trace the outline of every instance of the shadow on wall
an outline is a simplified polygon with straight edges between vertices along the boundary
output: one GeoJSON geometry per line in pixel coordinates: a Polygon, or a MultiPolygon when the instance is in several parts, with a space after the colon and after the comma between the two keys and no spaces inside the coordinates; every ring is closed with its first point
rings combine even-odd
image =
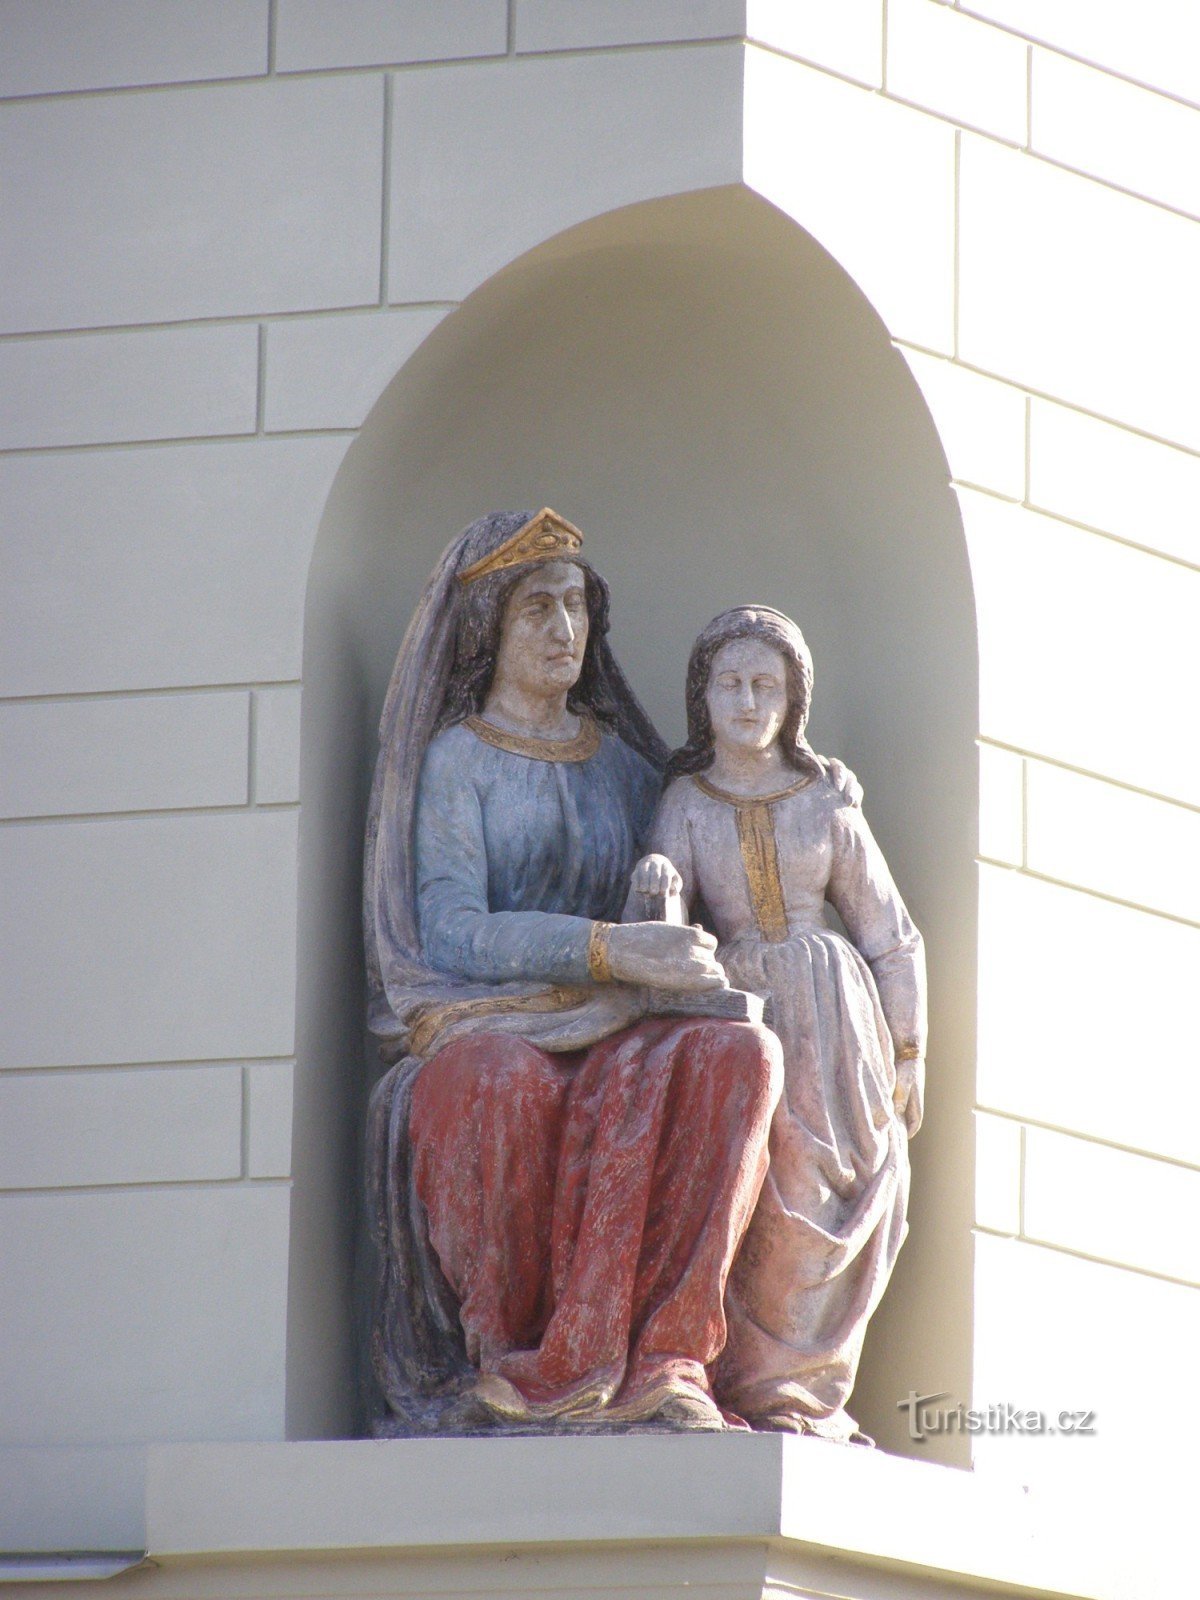
{"type": "MultiPolygon", "coordinates": [[[[380,706],[395,651],[425,577],[446,541],[485,509],[553,506],[585,530],[588,554],[612,586],[615,650],[663,734],[674,743],[683,735],[683,669],[694,633],[721,607],[761,599],[800,621],[816,658],[812,743],[847,760],[864,779],[867,812],[930,948],[933,1027],[927,1124],[915,1146],[911,1237],[869,1339],[853,1410],[884,1447],[932,1454],[936,1445],[908,1446],[896,1404],[911,1387],[970,1397],[970,1252],[975,979],[976,643],[965,543],[941,447],[919,391],[877,316],[844,271],[801,228],[740,186],[638,205],[570,230],[494,277],[438,327],[385,391],[346,458],[325,511],[311,571],[306,614],[301,833],[301,944],[288,1375],[290,1437],[341,1435],[357,1431],[351,1278],[364,1095],[375,1069],[363,1033],[359,858],[380,706]]],[[[964,1440],[939,1441],[951,1461],[964,1440]]]]}

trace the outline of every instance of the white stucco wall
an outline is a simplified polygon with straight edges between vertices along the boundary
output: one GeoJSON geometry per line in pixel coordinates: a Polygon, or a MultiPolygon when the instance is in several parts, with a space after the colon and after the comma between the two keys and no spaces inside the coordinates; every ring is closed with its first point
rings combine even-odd
{"type": "Polygon", "coordinates": [[[1200,760],[1193,734],[1199,563],[1200,79],[1195,8],[1179,0],[1128,6],[1067,0],[755,0],[706,4],[472,0],[437,7],[352,0],[210,0],[202,9],[132,0],[0,0],[0,154],[8,190],[0,246],[0,466],[6,531],[0,555],[0,881],[9,932],[0,993],[0,1274],[7,1318],[0,1358],[0,1441],[12,1449],[9,1545],[98,1546],[139,1542],[141,1449],[148,1441],[284,1437],[295,1002],[302,660],[309,563],[333,480],[376,399],[445,313],[499,270],[564,229],[631,202],[742,182],[809,232],[859,284],[911,368],[941,435],[965,530],[979,619],[981,782],[974,1393],[956,1399],[1096,1410],[1095,1439],[980,1439],[977,1466],[1042,1479],[1155,1482],[1197,1411],[1193,1352],[1200,1337],[1196,1056],[1188,980],[1200,954],[1200,760]]]}

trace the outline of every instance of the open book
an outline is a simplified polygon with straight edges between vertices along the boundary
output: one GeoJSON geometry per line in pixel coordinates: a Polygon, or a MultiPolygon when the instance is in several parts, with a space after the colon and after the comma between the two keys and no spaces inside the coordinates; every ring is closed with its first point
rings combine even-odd
{"type": "Polygon", "coordinates": [[[652,1016],[707,1017],[769,1024],[764,1000],[757,995],[734,988],[713,989],[697,992],[685,992],[646,986],[644,992],[646,996],[646,1015],[652,1016]]]}

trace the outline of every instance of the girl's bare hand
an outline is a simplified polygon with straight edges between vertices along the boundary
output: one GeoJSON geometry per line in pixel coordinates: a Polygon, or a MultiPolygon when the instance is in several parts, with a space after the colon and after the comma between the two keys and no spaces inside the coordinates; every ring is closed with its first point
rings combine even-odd
{"type": "Polygon", "coordinates": [[[664,897],[682,892],[682,878],[666,855],[650,854],[641,859],[634,868],[632,876],[632,887],[634,891],[653,896],[664,897]]]}

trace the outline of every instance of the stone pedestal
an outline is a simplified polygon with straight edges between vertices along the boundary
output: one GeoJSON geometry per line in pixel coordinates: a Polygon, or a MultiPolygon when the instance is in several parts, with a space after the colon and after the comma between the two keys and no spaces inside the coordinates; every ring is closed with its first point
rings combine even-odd
{"type": "MultiPolygon", "coordinates": [[[[1119,1600],[1131,1592],[1108,1552],[1103,1569],[1082,1529],[1013,1486],[873,1451],[778,1435],[654,1435],[639,1437],[151,1446],[146,1468],[146,1564],[105,1583],[104,1600],[206,1600],[210,1596],[431,1596],[662,1597],[699,1593],[711,1600],[751,1600],[780,1595],[840,1596],[845,1600],[914,1600],[985,1593],[1119,1600]]],[[[76,1581],[60,1591],[78,1597],[87,1590],[76,1581]]],[[[53,1582],[40,1586],[48,1600],[60,1590],[53,1582]]]]}

